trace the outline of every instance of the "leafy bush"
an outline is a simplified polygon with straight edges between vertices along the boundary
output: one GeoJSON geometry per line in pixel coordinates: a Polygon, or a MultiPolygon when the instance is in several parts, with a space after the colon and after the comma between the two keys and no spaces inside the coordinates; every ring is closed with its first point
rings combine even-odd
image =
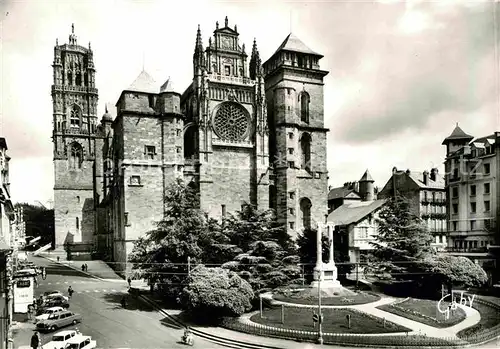
{"type": "Polygon", "coordinates": [[[181,297],[182,303],[191,314],[195,315],[196,319],[204,322],[208,320],[209,322],[220,320],[223,316],[236,317],[241,315],[251,309],[251,301],[254,296],[253,290],[249,284],[235,273],[226,269],[220,268],[208,268],[202,265],[198,265],[191,273],[187,281],[187,286],[183,289],[181,297]]]}

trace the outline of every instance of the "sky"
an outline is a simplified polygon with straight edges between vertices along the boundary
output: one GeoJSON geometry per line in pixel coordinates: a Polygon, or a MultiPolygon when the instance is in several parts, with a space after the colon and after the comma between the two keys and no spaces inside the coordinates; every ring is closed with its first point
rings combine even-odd
{"type": "Polygon", "coordinates": [[[436,166],[442,174],[445,149],[441,144],[458,123],[465,132],[476,137],[484,136],[500,130],[498,51],[500,11],[493,1],[329,1],[174,1],[92,0],[11,1],[1,0],[0,5],[1,66],[0,75],[0,136],[6,138],[11,158],[10,176],[12,201],[51,204],[53,183],[52,150],[52,107],[51,96],[53,49],[57,38],[60,44],[67,43],[73,22],[79,45],[87,46],[91,41],[96,69],[96,84],[99,91],[99,114],[103,114],[107,104],[112,114],[116,114],[115,104],[123,90],[131,84],[143,68],[161,85],[169,76],[180,94],[189,86],[193,74],[192,60],[198,23],[206,46],[218,20],[222,25],[227,15],[231,27],[237,24],[241,42],[249,49],[256,38],[261,57],[266,61],[291,31],[313,50],[324,55],[320,62],[321,68],[330,72],[325,79],[325,126],[330,129],[328,140],[329,185],[336,187],[346,182],[359,180],[368,168],[378,187],[382,189],[394,168],[422,171],[436,166]]]}

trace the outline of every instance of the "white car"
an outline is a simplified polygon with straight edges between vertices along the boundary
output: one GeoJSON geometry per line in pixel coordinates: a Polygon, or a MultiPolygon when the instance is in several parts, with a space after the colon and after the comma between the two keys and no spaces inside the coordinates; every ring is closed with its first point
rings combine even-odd
{"type": "Polygon", "coordinates": [[[64,330],[66,331],[61,331],[53,335],[51,341],[42,346],[42,349],[64,349],[69,340],[77,336],[81,336],[81,333],[75,330],[64,330]]]}
{"type": "Polygon", "coordinates": [[[51,314],[57,313],[66,310],[62,307],[56,306],[54,307],[46,308],[42,314],[35,317],[36,321],[47,320],[51,314]]]}
{"type": "Polygon", "coordinates": [[[96,341],[92,340],[90,336],[78,335],[68,340],[66,343],[65,349],[92,349],[96,348],[96,341]]]}

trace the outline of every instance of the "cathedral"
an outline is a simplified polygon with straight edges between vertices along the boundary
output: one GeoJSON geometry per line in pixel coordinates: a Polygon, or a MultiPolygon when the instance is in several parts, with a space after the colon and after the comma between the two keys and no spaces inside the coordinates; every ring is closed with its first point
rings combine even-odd
{"type": "Polygon", "coordinates": [[[166,209],[164,199],[170,183],[180,177],[199,193],[199,207],[213,218],[221,218],[248,203],[260,209],[275,209],[278,217],[293,237],[303,229],[326,221],[328,182],[326,150],[327,132],[324,123],[323,79],[329,72],[320,69],[319,61],[323,56],[308,47],[291,32],[267,61],[262,63],[255,39],[248,55],[246,45],[240,42],[237,26],[230,26],[226,16],[223,27],[217,22],[212,36],[204,48],[201,31],[198,26],[193,56],[193,79],[186,91],[177,91],[170,80],[158,87],[149,74],[143,70],[129,87],[123,90],[116,104],[116,119],[106,110],[101,119],[97,118],[98,91],[95,85],[95,71],[91,46],[85,47],[78,45],[73,26],[68,44],[54,46],[52,98],[53,108],[55,247],[71,252],[93,252],[115,264],[118,271],[125,272],[128,268],[127,259],[137,238],[155,228],[155,222],[161,221],[166,209]]]}

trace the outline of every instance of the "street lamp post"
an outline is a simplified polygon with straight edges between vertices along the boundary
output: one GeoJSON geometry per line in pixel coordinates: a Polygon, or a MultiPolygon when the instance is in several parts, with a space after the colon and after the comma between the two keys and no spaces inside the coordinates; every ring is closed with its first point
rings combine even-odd
{"type": "Polygon", "coordinates": [[[321,293],[321,287],[322,271],[322,267],[320,267],[318,281],[318,344],[322,345],[323,344],[322,323],[323,318],[322,314],[321,293]]]}
{"type": "Polygon", "coordinates": [[[322,249],[322,233],[321,226],[322,225],[318,224],[317,229],[317,261],[318,283],[318,340],[318,344],[323,344],[322,323],[322,315],[321,292],[321,284],[323,273],[322,249]]]}

